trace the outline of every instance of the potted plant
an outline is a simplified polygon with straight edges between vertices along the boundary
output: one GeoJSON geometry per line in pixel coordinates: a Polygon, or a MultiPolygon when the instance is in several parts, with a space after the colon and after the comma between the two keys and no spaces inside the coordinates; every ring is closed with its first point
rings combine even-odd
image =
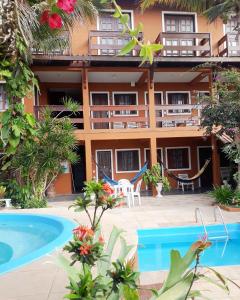
{"type": "Polygon", "coordinates": [[[169,191],[170,189],[170,184],[168,180],[168,178],[163,175],[162,174],[162,169],[160,164],[158,163],[154,165],[143,174],[143,181],[144,181],[146,185],[151,184],[155,187],[157,191],[157,196],[155,197],[159,198],[162,197],[162,193],[161,195],[162,190],[165,191],[169,191]]]}

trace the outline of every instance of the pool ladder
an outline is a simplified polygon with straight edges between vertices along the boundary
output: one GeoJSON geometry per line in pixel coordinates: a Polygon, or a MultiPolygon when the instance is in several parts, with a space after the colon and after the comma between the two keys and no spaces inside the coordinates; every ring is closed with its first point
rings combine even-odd
{"type": "MultiPolygon", "coordinates": [[[[224,238],[228,240],[230,238],[228,230],[223,218],[222,212],[219,206],[215,206],[214,209],[214,219],[216,223],[217,221],[217,213],[220,217],[222,225],[223,223],[225,234],[227,235],[222,236],[218,236],[212,237],[211,235],[211,239],[220,239],[224,238]]],[[[202,210],[201,212],[200,208],[196,208],[195,211],[195,216],[196,224],[198,221],[198,217],[199,217],[203,227],[205,236],[207,237],[209,236],[207,231],[205,223],[203,217],[202,210]]],[[[209,238],[210,240],[210,237],[209,238]]]]}

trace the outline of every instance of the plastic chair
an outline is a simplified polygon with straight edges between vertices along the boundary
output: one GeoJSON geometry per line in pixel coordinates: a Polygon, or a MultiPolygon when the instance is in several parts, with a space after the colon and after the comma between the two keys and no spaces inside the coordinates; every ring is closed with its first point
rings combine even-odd
{"type": "Polygon", "coordinates": [[[136,188],[132,195],[133,199],[133,205],[135,205],[135,197],[137,197],[138,201],[138,205],[141,206],[141,198],[140,194],[141,188],[142,180],[143,179],[139,180],[136,186],[136,188]]]}
{"type": "MultiPolygon", "coordinates": [[[[193,181],[187,182],[178,181],[178,189],[181,188],[183,192],[185,191],[184,187],[187,186],[191,186],[193,192],[194,190],[194,185],[193,181]]],[[[188,175],[189,174],[178,174],[178,177],[182,179],[187,179],[189,178],[188,175]]]]}

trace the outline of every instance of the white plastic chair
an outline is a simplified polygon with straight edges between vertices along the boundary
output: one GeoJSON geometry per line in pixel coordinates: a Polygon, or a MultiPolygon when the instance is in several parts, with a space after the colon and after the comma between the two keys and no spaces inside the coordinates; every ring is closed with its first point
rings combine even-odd
{"type": "MultiPolygon", "coordinates": [[[[192,189],[193,192],[194,190],[194,185],[193,181],[187,182],[178,181],[178,189],[181,188],[183,192],[185,191],[184,187],[186,186],[188,187],[189,185],[192,189]]],[[[178,174],[178,177],[182,179],[187,179],[189,178],[188,175],[189,174],[178,174]]]]}
{"type": "Polygon", "coordinates": [[[124,196],[127,200],[128,207],[131,207],[134,203],[133,193],[134,191],[134,187],[130,182],[128,179],[122,179],[118,181],[118,185],[116,186],[115,187],[115,193],[119,194],[120,193],[122,192],[124,196]]]}
{"type": "Polygon", "coordinates": [[[138,205],[141,206],[141,198],[140,194],[141,188],[142,180],[143,179],[139,180],[136,186],[136,188],[132,195],[133,199],[133,205],[135,205],[135,197],[137,197],[138,201],[138,205]]]}

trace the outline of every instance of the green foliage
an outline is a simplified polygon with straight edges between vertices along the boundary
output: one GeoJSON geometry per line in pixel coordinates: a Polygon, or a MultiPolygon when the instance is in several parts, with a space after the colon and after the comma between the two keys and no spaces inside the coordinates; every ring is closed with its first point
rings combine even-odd
{"type": "Polygon", "coordinates": [[[228,185],[224,185],[219,187],[214,187],[213,192],[212,190],[209,194],[215,199],[217,203],[225,205],[234,206],[240,206],[240,191],[238,190],[234,190],[228,185]]]}
{"type": "Polygon", "coordinates": [[[1,185],[0,186],[0,198],[3,198],[5,194],[6,190],[6,187],[1,185]]]}
{"type": "Polygon", "coordinates": [[[45,198],[38,198],[33,194],[32,189],[30,185],[22,185],[18,184],[16,180],[12,180],[7,183],[6,188],[6,196],[11,199],[11,203],[14,207],[23,209],[30,208],[39,208],[46,207],[47,203],[47,202],[45,198]]]}
{"type": "Polygon", "coordinates": [[[155,187],[156,187],[158,183],[163,183],[163,190],[165,191],[169,191],[170,189],[170,184],[167,177],[163,176],[162,173],[162,169],[160,164],[158,163],[154,165],[143,174],[143,179],[146,184],[151,184],[155,187]]]}

